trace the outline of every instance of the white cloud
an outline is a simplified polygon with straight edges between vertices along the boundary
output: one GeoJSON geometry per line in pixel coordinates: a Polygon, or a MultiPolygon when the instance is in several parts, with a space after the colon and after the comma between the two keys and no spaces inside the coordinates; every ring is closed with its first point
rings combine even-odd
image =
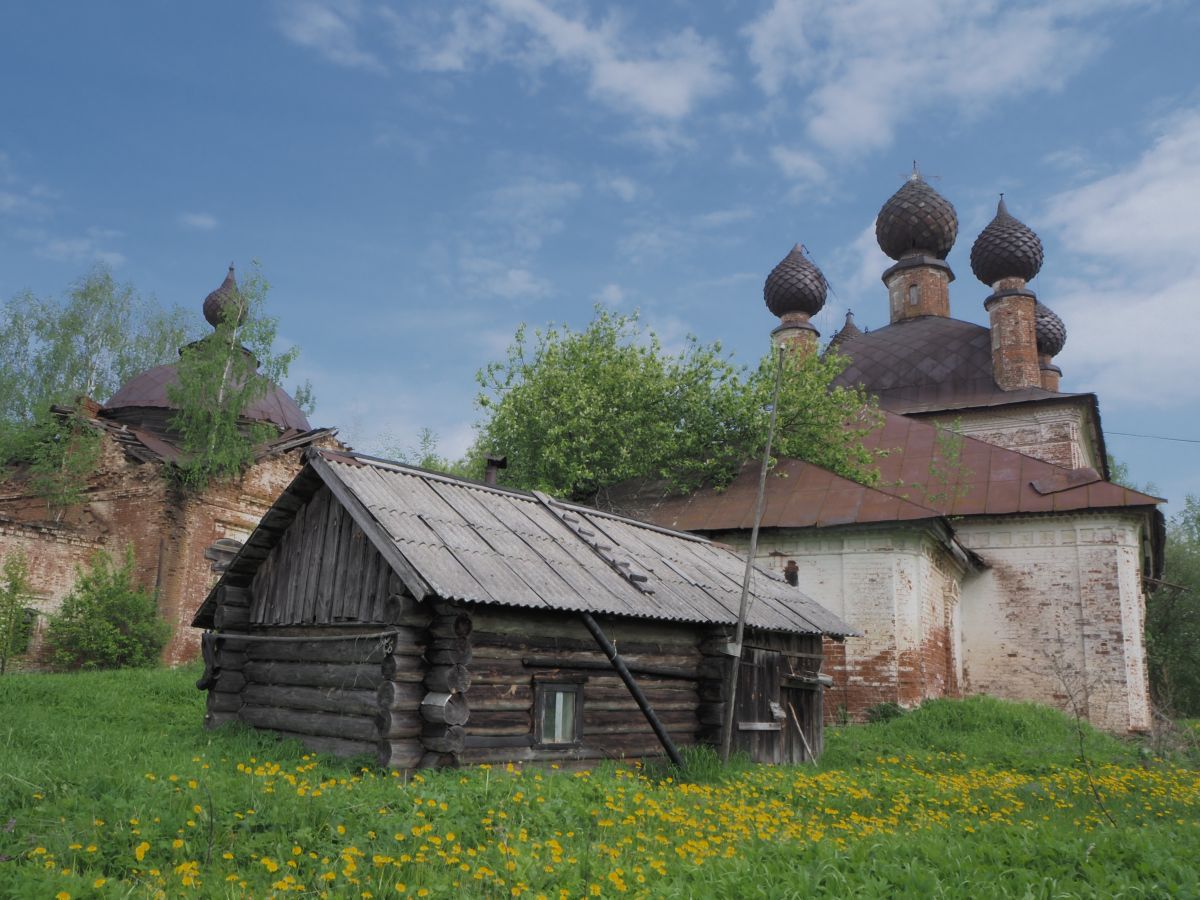
{"type": "Polygon", "coordinates": [[[484,222],[506,233],[509,242],[522,251],[531,252],[538,250],[546,238],[561,231],[564,226],[562,214],[581,194],[582,188],[571,180],[522,177],[492,191],[485,203],[481,215],[484,222]]]}
{"type": "Polygon", "coordinates": [[[639,194],[639,187],[635,181],[625,176],[613,176],[600,179],[599,184],[601,188],[614,194],[624,202],[632,202],[639,194]]]}
{"type": "Polygon", "coordinates": [[[990,103],[1028,93],[1056,89],[1095,55],[1103,42],[1086,28],[1088,18],[1125,0],[1049,4],[987,0],[965,3],[960,0],[846,0],[834,4],[818,0],[779,0],[743,30],[760,88],[772,98],[788,93],[805,113],[807,137],[822,151],[833,154],[860,154],[889,145],[898,124],[917,112],[949,106],[966,115],[976,115],[990,103]]]}
{"type": "Polygon", "coordinates": [[[90,233],[80,237],[65,237],[51,235],[39,230],[25,230],[21,235],[34,242],[34,252],[39,256],[53,261],[79,263],[100,262],[114,268],[121,266],[127,260],[123,254],[104,245],[120,233],[100,231],[95,234],[90,233]]]}
{"type": "Polygon", "coordinates": [[[1153,144],[1132,164],[1050,198],[1044,221],[1074,259],[1049,260],[1039,282],[1039,296],[1066,321],[1069,338],[1059,360],[1072,384],[1101,391],[1109,403],[1134,405],[1200,402],[1200,356],[1195,353],[1195,306],[1200,293],[1200,222],[1193,213],[1200,204],[1200,109],[1191,109],[1159,123],[1153,144]],[[1058,279],[1056,271],[1085,271],[1087,278],[1058,279]]]}
{"type": "Polygon", "coordinates": [[[379,58],[359,45],[357,30],[362,18],[362,4],[357,0],[286,0],[276,3],[277,23],[284,36],[297,45],[313,50],[329,62],[346,67],[381,72],[386,69],[379,58]]]}
{"type": "Polygon", "coordinates": [[[601,287],[595,295],[593,299],[597,302],[613,308],[618,308],[623,304],[626,295],[624,289],[620,286],[614,283],[610,283],[601,287]]]}
{"type": "Polygon", "coordinates": [[[215,229],[218,225],[218,221],[214,215],[208,213],[198,212],[182,212],[177,218],[178,224],[183,227],[189,229],[203,231],[210,231],[215,229]]]}
{"type": "Polygon", "coordinates": [[[771,157],[785,177],[803,184],[814,184],[818,183],[826,178],[826,170],[812,154],[797,149],[777,145],[770,149],[771,157]]]}

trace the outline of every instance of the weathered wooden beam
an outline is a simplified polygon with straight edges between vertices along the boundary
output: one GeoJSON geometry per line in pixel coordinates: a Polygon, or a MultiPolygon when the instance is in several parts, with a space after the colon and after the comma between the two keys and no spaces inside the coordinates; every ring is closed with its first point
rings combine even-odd
{"type": "Polygon", "coordinates": [[[257,727],[300,734],[333,737],[366,742],[376,742],[380,735],[374,718],[278,707],[246,704],[241,709],[240,716],[243,720],[257,727]]]}
{"type": "Polygon", "coordinates": [[[380,665],[362,664],[268,662],[247,662],[244,670],[246,678],[252,682],[270,684],[288,684],[313,687],[357,688],[367,690],[374,690],[385,680],[380,665]]]}
{"type": "Polygon", "coordinates": [[[307,641],[300,639],[293,641],[266,641],[250,644],[248,652],[254,660],[270,660],[316,662],[364,663],[380,663],[388,654],[385,649],[389,643],[393,645],[391,652],[397,655],[420,656],[424,647],[418,640],[420,633],[417,629],[404,629],[394,641],[376,637],[357,642],[351,639],[332,641],[307,641]]]}
{"type": "Polygon", "coordinates": [[[279,684],[255,684],[247,684],[240,695],[246,702],[265,707],[279,707],[373,717],[379,710],[380,705],[376,692],[368,690],[345,689],[333,687],[309,687],[279,684]]]}
{"type": "Polygon", "coordinates": [[[465,639],[471,635],[473,628],[471,617],[463,612],[452,615],[437,616],[431,623],[429,629],[431,639],[465,639]]]}
{"type": "Polygon", "coordinates": [[[471,672],[464,666],[460,665],[433,666],[425,673],[424,682],[431,691],[453,693],[462,693],[468,690],[472,681],[471,672]]]}
{"type": "Polygon", "coordinates": [[[415,675],[424,677],[425,664],[419,655],[409,655],[398,653],[393,653],[383,658],[380,665],[383,677],[390,680],[411,680],[402,676],[410,676],[415,675]]]}
{"type": "Polygon", "coordinates": [[[215,680],[210,688],[210,692],[227,693],[240,693],[247,682],[245,675],[237,670],[229,670],[217,669],[215,680]]]}
{"type": "Polygon", "coordinates": [[[341,757],[346,757],[366,755],[375,755],[377,744],[373,742],[359,741],[336,737],[322,736],[300,733],[278,732],[279,738],[297,740],[309,749],[319,753],[326,753],[341,757]]]}
{"type": "Polygon", "coordinates": [[[207,712],[230,713],[236,713],[243,704],[243,694],[237,693],[222,693],[210,690],[206,703],[207,712]]]}
{"type": "Polygon", "coordinates": [[[393,740],[421,736],[423,724],[414,710],[381,710],[375,717],[375,722],[380,738],[384,740],[393,740]]]}
{"type": "Polygon", "coordinates": [[[460,753],[464,747],[465,731],[462,725],[440,726],[429,725],[421,735],[421,743],[427,751],[439,753],[460,753]]]}
{"type": "MultiPolygon", "coordinates": [[[[524,666],[532,668],[567,668],[612,671],[612,664],[606,660],[580,658],[581,654],[564,654],[566,659],[555,656],[529,656],[522,659],[524,666]]],[[[698,668],[694,666],[674,666],[651,663],[633,662],[626,660],[626,667],[630,672],[668,678],[694,680],[698,679],[698,668]]]]}
{"type": "Polygon", "coordinates": [[[407,682],[385,681],[378,688],[376,694],[378,704],[381,709],[405,709],[416,710],[427,692],[421,682],[407,682]]]}
{"type": "Polygon", "coordinates": [[[378,763],[383,767],[393,769],[408,769],[417,768],[421,763],[426,751],[419,739],[406,739],[402,740],[381,740],[376,747],[378,763]]]}
{"type": "Polygon", "coordinates": [[[219,630],[230,629],[245,629],[249,624],[249,606],[233,606],[225,604],[218,605],[214,614],[214,627],[219,630]]]}

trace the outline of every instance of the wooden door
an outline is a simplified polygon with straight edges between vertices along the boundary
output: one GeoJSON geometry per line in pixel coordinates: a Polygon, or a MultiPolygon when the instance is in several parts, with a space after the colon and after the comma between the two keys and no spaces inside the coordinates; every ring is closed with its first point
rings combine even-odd
{"type": "Polygon", "coordinates": [[[783,666],[782,656],[778,652],[753,648],[745,648],[740,662],[734,726],[734,749],[746,752],[754,762],[778,764],[784,761],[783,744],[786,712],[781,705],[780,688],[783,666]]]}
{"type": "Polygon", "coordinates": [[[819,683],[809,685],[785,686],[782,690],[782,704],[787,718],[784,724],[783,757],[785,763],[796,764],[815,761],[821,755],[823,703],[823,696],[819,683]]]}

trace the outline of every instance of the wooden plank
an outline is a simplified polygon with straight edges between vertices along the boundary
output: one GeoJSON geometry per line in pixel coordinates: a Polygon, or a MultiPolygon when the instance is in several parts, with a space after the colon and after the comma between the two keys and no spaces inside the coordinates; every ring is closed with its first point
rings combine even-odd
{"type": "Polygon", "coordinates": [[[339,559],[338,552],[342,529],[343,509],[336,500],[331,499],[326,508],[326,524],[324,542],[321,548],[322,564],[315,597],[316,607],[321,621],[332,621],[332,613],[334,597],[334,586],[337,580],[339,559]]]}
{"type": "Polygon", "coordinates": [[[317,455],[312,455],[309,462],[338,500],[370,540],[375,544],[391,566],[403,580],[411,595],[418,600],[424,599],[429,593],[428,586],[399,550],[390,536],[374,517],[340,479],[331,466],[317,455]]]}
{"type": "Polygon", "coordinates": [[[313,687],[333,687],[375,690],[384,679],[380,666],[372,664],[354,664],[348,665],[325,663],[261,662],[247,662],[245,669],[246,679],[251,682],[266,684],[288,684],[313,687]]]}
{"type": "Polygon", "coordinates": [[[273,624],[291,624],[295,623],[294,612],[303,577],[301,554],[305,524],[309,508],[305,505],[298,510],[291,526],[284,536],[284,554],[281,559],[286,580],[286,587],[275,608],[275,613],[268,621],[273,624]]]}
{"type": "MultiPolygon", "coordinates": [[[[309,525],[306,529],[306,536],[304,550],[304,565],[307,572],[304,589],[301,594],[301,606],[299,616],[301,622],[310,623],[320,620],[328,621],[327,614],[318,607],[321,571],[325,566],[326,562],[322,552],[325,544],[325,536],[329,523],[329,508],[331,504],[331,496],[327,489],[320,489],[315,493],[310,505],[309,525]]],[[[335,560],[330,560],[329,564],[334,564],[335,560]]]]}

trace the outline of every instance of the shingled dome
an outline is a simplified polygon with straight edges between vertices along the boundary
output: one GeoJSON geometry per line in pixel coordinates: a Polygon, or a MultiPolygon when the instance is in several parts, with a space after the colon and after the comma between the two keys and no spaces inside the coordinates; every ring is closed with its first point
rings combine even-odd
{"type": "Polygon", "coordinates": [[[952,248],[956,238],[958,225],[956,212],[952,204],[926,183],[914,166],[914,171],[905,184],[882,206],[876,220],[876,235],[880,248],[891,258],[897,260],[907,256],[928,255],[944,260],[952,248]]]}
{"type": "MultiPolygon", "coordinates": [[[[152,368],[130,379],[110,398],[103,408],[106,417],[132,425],[148,427],[156,423],[160,431],[169,425],[169,416],[163,412],[177,409],[168,396],[169,389],[178,384],[178,372],[175,363],[152,368]]],[[[274,384],[270,389],[243,412],[243,418],[275,425],[284,431],[292,429],[309,431],[312,427],[289,393],[274,384]]],[[[206,297],[203,304],[204,317],[214,328],[221,323],[230,303],[241,303],[232,264],[223,283],[206,297]]],[[[246,315],[243,307],[241,318],[246,315]]]]}
{"type": "Polygon", "coordinates": [[[1065,325],[1059,316],[1044,304],[1038,302],[1035,307],[1035,329],[1038,354],[1054,357],[1062,350],[1067,336],[1065,325]]]}
{"type": "Polygon", "coordinates": [[[1039,272],[1043,262],[1043,247],[1038,235],[1031,229],[1008,212],[1003,196],[1001,196],[995,217],[980,234],[972,246],[970,261],[972,270],[980,281],[989,286],[1004,278],[1020,278],[1026,281],[1032,280],[1039,272]]]}
{"type": "Polygon", "coordinates": [[[215,328],[221,324],[228,308],[236,303],[240,308],[238,324],[244,320],[246,313],[245,305],[241,301],[235,277],[234,267],[231,263],[225,278],[220,286],[208,294],[203,303],[203,314],[205,319],[215,328]]]}
{"type": "Polygon", "coordinates": [[[797,244],[771,272],[765,282],[763,292],[766,305],[773,314],[779,317],[792,313],[806,313],[814,316],[824,307],[828,289],[827,283],[822,273],[805,255],[802,245],[797,244]]]}

